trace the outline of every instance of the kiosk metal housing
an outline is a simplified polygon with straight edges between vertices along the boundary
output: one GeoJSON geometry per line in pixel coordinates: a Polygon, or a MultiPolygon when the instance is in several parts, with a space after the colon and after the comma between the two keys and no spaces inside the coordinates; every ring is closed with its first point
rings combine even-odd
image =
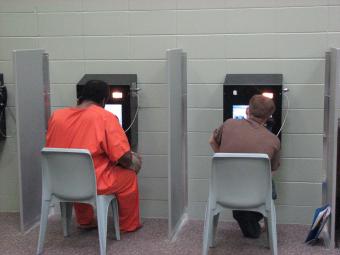
{"type": "Polygon", "coordinates": [[[276,106],[276,110],[273,115],[267,123],[267,128],[276,135],[281,128],[282,102],[282,88],[283,74],[227,74],[225,78],[223,89],[223,120],[231,118],[242,118],[245,113],[245,109],[248,105],[249,101],[254,94],[262,94],[272,98],[276,106]],[[243,107],[244,113],[242,117],[235,115],[235,111],[241,112],[243,107]]]}

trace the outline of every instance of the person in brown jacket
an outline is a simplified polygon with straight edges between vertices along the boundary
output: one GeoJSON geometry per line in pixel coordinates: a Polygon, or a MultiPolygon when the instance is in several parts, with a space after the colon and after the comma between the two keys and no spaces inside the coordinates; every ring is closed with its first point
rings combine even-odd
{"type": "MultiPolygon", "coordinates": [[[[215,129],[209,140],[209,142],[214,152],[231,153],[264,153],[268,155],[271,160],[272,171],[275,171],[279,166],[279,161],[280,141],[277,136],[270,132],[265,126],[267,121],[275,111],[275,105],[272,99],[259,95],[254,95],[249,102],[249,106],[246,111],[247,115],[246,119],[239,120],[233,119],[227,119],[219,128],[215,129]]],[[[254,238],[258,238],[261,233],[261,228],[259,221],[264,217],[261,213],[249,211],[241,211],[233,210],[233,216],[237,221],[245,237],[254,238]]]]}

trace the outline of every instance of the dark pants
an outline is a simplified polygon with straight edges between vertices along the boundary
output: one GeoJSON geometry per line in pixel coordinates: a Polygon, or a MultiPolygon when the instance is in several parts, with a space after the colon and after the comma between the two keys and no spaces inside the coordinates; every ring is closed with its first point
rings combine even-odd
{"type": "Polygon", "coordinates": [[[262,213],[250,211],[243,211],[235,210],[234,209],[233,214],[234,219],[238,222],[240,228],[244,236],[250,238],[257,238],[260,236],[261,232],[261,228],[259,222],[263,217],[262,213]]]}
{"type": "MultiPolygon", "coordinates": [[[[233,212],[233,216],[236,221],[237,221],[244,236],[250,238],[259,238],[259,237],[261,233],[261,227],[259,223],[259,222],[263,217],[262,213],[251,211],[246,211],[234,210],[233,212]]],[[[275,200],[277,197],[274,181],[272,181],[272,198],[275,200]]]]}

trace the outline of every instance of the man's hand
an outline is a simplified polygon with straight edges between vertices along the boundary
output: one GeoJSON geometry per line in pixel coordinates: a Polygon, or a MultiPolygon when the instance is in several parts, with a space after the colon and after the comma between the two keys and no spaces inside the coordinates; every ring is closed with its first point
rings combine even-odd
{"type": "Polygon", "coordinates": [[[136,174],[138,174],[140,170],[142,165],[142,161],[141,156],[134,152],[132,152],[132,162],[130,166],[130,168],[136,172],[136,174]]]}
{"type": "Polygon", "coordinates": [[[216,142],[214,136],[214,134],[212,134],[209,139],[209,143],[212,149],[215,153],[219,152],[219,146],[216,142]]]}
{"type": "Polygon", "coordinates": [[[140,156],[137,153],[130,151],[126,153],[118,160],[118,164],[124,168],[133,170],[134,171],[138,174],[141,168],[142,161],[140,156]]]}
{"type": "Polygon", "coordinates": [[[221,144],[222,139],[223,125],[223,123],[219,128],[215,129],[209,139],[209,143],[212,149],[215,153],[219,152],[219,148],[221,144]]]}

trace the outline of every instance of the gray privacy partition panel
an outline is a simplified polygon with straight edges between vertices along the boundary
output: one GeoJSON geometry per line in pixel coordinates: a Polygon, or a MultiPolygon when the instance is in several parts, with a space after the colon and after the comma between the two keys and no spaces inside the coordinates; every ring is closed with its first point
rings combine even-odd
{"type": "Polygon", "coordinates": [[[169,142],[168,179],[169,183],[168,186],[169,217],[169,238],[172,239],[177,232],[186,214],[188,192],[187,191],[187,85],[186,54],[180,49],[172,49],[167,51],[168,69],[169,102],[169,125],[168,138],[169,142]]]}
{"type": "Polygon", "coordinates": [[[326,69],[325,92],[324,133],[324,166],[326,170],[326,178],[323,191],[324,194],[323,203],[331,205],[331,216],[326,228],[325,237],[326,245],[330,248],[335,248],[336,234],[335,228],[336,204],[337,187],[337,169],[339,166],[337,165],[338,149],[338,130],[339,116],[338,112],[340,101],[339,92],[340,94],[340,49],[336,49],[332,48],[330,52],[326,54],[326,69]]]}
{"type": "Polygon", "coordinates": [[[40,151],[45,143],[45,134],[46,120],[49,116],[49,89],[47,57],[43,50],[22,50],[13,52],[14,64],[14,70],[16,86],[16,117],[19,173],[20,201],[21,230],[26,231],[39,221],[41,205],[41,162],[40,151]]]}

